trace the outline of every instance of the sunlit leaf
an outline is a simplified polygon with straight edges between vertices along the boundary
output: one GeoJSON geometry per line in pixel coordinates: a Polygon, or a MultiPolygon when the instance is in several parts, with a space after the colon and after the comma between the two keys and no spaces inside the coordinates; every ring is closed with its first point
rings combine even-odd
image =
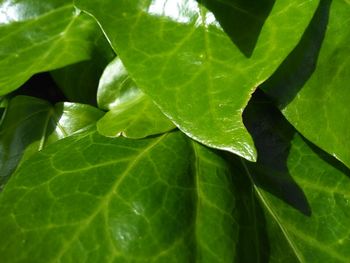
{"type": "Polygon", "coordinates": [[[175,128],[174,124],[164,115],[148,96],[143,93],[136,85],[127,72],[119,58],[114,59],[105,70],[101,78],[98,93],[98,101],[99,107],[110,110],[97,124],[98,131],[103,135],[110,137],[116,137],[120,135],[131,138],[143,138],[152,135],[164,133],[175,128]]]}
{"type": "Polygon", "coordinates": [[[17,173],[13,176],[0,196],[0,247],[1,257],[4,262],[81,262],[86,260],[96,262],[233,262],[235,257],[235,245],[239,229],[236,220],[235,198],[228,166],[223,159],[210,150],[198,145],[193,145],[181,132],[174,132],[153,138],[137,140],[103,137],[92,131],[85,131],[52,144],[22,164],[17,173]]]}
{"type": "Polygon", "coordinates": [[[6,94],[17,88],[33,75],[36,73],[55,69],[70,64],[89,59],[91,55],[93,43],[100,32],[96,23],[88,16],[79,12],[73,5],[72,1],[66,0],[51,0],[39,1],[21,0],[17,1],[13,0],[1,0],[0,6],[0,95],[6,94]]]}
{"type": "Polygon", "coordinates": [[[268,78],[299,41],[318,4],[317,0],[300,0],[289,2],[279,0],[275,1],[264,1],[264,5],[257,1],[205,1],[185,0],[174,1],[158,0],[149,1],[75,0],[76,5],[96,18],[132,77],[140,87],[182,131],[192,138],[212,147],[230,151],[250,160],[256,160],[256,155],[253,142],[242,121],[242,113],[256,87],[268,78]],[[241,26],[243,18],[247,26],[241,26]],[[247,50],[241,46],[250,45],[247,50]],[[254,36],[245,38],[246,34],[254,36]],[[238,30],[231,30],[234,26],[238,30]]]}

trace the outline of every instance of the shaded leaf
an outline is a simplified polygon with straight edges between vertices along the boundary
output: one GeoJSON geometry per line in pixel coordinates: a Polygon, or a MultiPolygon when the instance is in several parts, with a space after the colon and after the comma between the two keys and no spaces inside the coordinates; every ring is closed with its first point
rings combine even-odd
{"type": "Polygon", "coordinates": [[[58,103],[54,106],[43,100],[32,97],[22,96],[17,96],[10,101],[3,118],[0,128],[0,185],[4,184],[8,177],[13,173],[20,161],[26,159],[38,150],[42,150],[45,146],[70,135],[77,131],[86,127],[94,123],[102,116],[102,112],[90,106],[86,105],[71,103],[58,103]]]}
{"type": "MultiPolygon", "coordinates": [[[[267,13],[256,17],[263,20],[254,32],[259,35],[251,56],[247,57],[231,40],[219,24],[229,23],[233,26],[239,26],[231,19],[237,11],[236,2],[241,3],[240,7],[248,7],[240,1],[198,1],[190,0],[176,1],[156,0],[150,1],[76,0],[75,2],[79,8],[93,15],[99,22],[130,74],[137,84],[181,130],[191,137],[209,146],[233,152],[249,160],[255,160],[256,156],[253,143],[242,122],[242,113],[256,87],[268,78],[299,41],[319,2],[315,0],[302,0],[287,2],[279,0],[267,2],[267,13]],[[233,11],[221,17],[221,10],[229,10],[233,11]],[[208,6],[213,12],[206,9],[204,5],[208,6]]],[[[240,9],[242,16],[256,16],[255,12],[258,8],[240,9]]],[[[239,27],[241,32],[245,32],[245,27],[239,27]]],[[[261,6],[255,0],[252,5],[261,6]]]]}
{"type": "Polygon", "coordinates": [[[3,119],[4,113],[4,112],[6,108],[8,103],[8,99],[4,96],[2,97],[0,97],[0,126],[3,119]]]}
{"type": "Polygon", "coordinates": [[[97,124],[98,131],[105,136],[112,137],[116,137],[120,135],[131,138],[143,138],[152,135],[164,133],[175,128],[174,124],[166,117],[152,101],[149,97],[139,90],[134,82],[130,77],[119,58],[117,58],[109,64],[101,78],[98,93],[98,99],[99,107],[109,110],[106,114],[97,124]]]}
{"type": "Polygon", "coordinates": [[[0,95],[6,94],[17,88],[34,74],[58,68],[90,58],[92,46],[97,34],[101,34],[95,22],[89,16],[82,14],[74,8],[72,1],[64,0],[30,1],[28,0],[1,0],[0,6],[0,95]]]}
{"type": "Polygon", "coordinates": [[[237,228],[235,219],[234,196],[226,163],[217,155],[199,145],[195,145],[195,153],[187,138],[177,131],[157,137],[139,140],[103,137],[92,131],[87,131],[56,142],[23,163],[15,175],[10,180],[0,198],[0,249],[3,262],[46,262],[50,261],[79,262],[89,261],[98,262],[233,262],[234,250],[237,228]],[[192,166],[192,158],[196,157],[196,165],[192,166]],[[206,224],[214,221],[213,225],[206,224]]]}
{"type": "Polygon", "coordinates": [[[6,96],[1,96],[0,99],[0,108],[6,108],[8,103],[8,100],[6,96]]]}
{"type": "Polygon", "coordinates": [[[265,262],[268,255],[268,249],[264,221],[264,216],[254,194],[251,183],[245,175],[240,163],[237,159],[219,157],[218,153],[197,143],[192,142],[195,160],[192,160],[194,168],[195,184],[197,196],[196,220],[195,223],[197,247],[197,262],[233,262],[242,263],[265,262]]]}
{"type": "Polygon", "coordinates": [[[88,61],[85,61],[52,71],[51,74],[56,82],[67,98],[71,101],[93,105],[97,105],[97,92],[99,80],[107,64],[113,59],[115,55],[109,44],[103,35],[101,34],[99,38],[95,41],[91,57],[88,61]]]}
{"type": "Polygon", "coordinates": [[[350,191],[350,171],[338,161],[316,147],[299,135],[272,105],[264,99],[260,100],[253,100],[245,113],[246,125],[254,137],[259,156],[258,161],[254,164],[242,161],[248,175],[255,184],[256,193],[265,210],[271,249],[270,262],[348,262],[350,255],[350,232],[348,227],[350,223],[349,211],[350,191]]]}
{"type": "Polygon", "coordinates": [[[233,262],[238,252],[236,250],[239,234],[239,227],[237,217],[239,213],[236,209],[236,196],[231,175],[230,167],[225,161],[212,151],[205,147],[193,142],[192,144],[194,151],[193,169],[195,184],[196,200],[197,204],[196,209],[196,219],[194,222],[195,236],[197,244],[197,262],[233,262]]]}
{"type": "Polygon", "coordinates": [[[349,47],[350,37],[350,23],[349,19],[350,13],[350,5],[348,1],[340,0],[323,0],[318,12],[299,45],[288,58],[283,65],[270,80],[263,85],[263,89],[277,101],[283,113],[296,129],[314,143],[350,167],[350,124],[346,120],[350,114],[350,109],[348,105],[350,100],[350,91],[347,87],[350,80],[350,51],[349,47]]]}

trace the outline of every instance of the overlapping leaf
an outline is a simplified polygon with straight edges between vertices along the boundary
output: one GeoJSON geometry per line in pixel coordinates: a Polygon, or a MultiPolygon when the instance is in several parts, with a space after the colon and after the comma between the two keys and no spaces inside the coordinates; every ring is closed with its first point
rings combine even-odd
{"type": "Polygon", "coordinates": [[[85,261],[100,262],[233,262],[236,253],[234,248],[238,235],[238,227],[236,219],[235,194],[233,190],[228,166],[222,158],[200,145],[193,145],[179,131],[148,139],[134,140],[123,138],[106,138],[93,131],[86,131],[56,142],[23,163],[17,173],[13,176],[0,196],[0,247],[2,262],[81,262],[85,261]],[[195,166],[191,164],[195,157],[195,166]]]}
{"type": "Polygon", "coordinates": [[[105,68],[115,55],[109,44],[103,35],[99,36],[94,44],[91,57],[88,61],[84,61],[62,68],[50,72],[55,81],[66,97],[71,101],[93,105],[97,105],[96,97],[99,80],[105,68]]]}
{"type": "Polygon", "coordinates": [[[316,144],[350,167],[350,123],[346,120],[350,114],[349,102],[350,98],[350,91],[347,87],[350,80],[350,51],[349,47],[350,37],[350,5],[348,1],[340,0],[323,0],[317,14],[301,42],[269,82],[264,84],[264,90],[276,99],[286,117],[303,135],[316,144]]]}
{"type": "Polygon", "coordinates": [[[105,70],[101,78],[97,96],[99,107],[109,110],[106,114],[97,124],[98,131],[103,135],[110,137],[116,137],[120,135],[131,138],[143,138],[152,135],[164,133],[175,128],[174,124],[168,119],[152,101],[152,100],[139,89],[129,75],[119,58],[114,59],[105,70]]]}
{"type": "Polygon", "coordinates": [[[194,153],[193,166],[194,190],[196,194],[196,218],[194,222],[194,229],[196,248],[193,252],[196,256],[196,262],[223,262],[233,262],[239,252],[237,250],[239,238],[240,222],[238,221],[239,213],[236,209],[237,197],[237,193],[233,186],[233,182],[229,165],[215,153],[208,149],[196,143],[192,142],[194,153]]]}
{"type": "Polygon", "coordinates": [[[90,106],[73,103],[58,103],[54,106],[43,100],[32,97],[23,96],[19,96],[12,99],[9,104],[0,127],[0,187],[7,179],[7,177],[11,175],[20,161],[26,159],[31,155],[39,150],[42,150],[47,145],[65,137],[96,122],[104,113],[90,106]]]}
{"type": "Polygon", "coordinates": [[[256,159],[253,143],[243,124],[241,114],[255,88],[269,77],[297,43],[309,22],[319,1],[313,0],[301,0],[289,2],[279,0],[275,1],[266,1],[262,4],[258,1],[205,1],[183,0],[175,1],[155,0],[151,1],[75,0],[76,5],[94,16],[99,22],[132,77],[140,88],[145,91],[176,124],[184,132],[191,137],[209,146],[231,151],[250,160],[256,159]],[[249,44],[250,50],[241,47],[249,44]],[[243,26],[241,21],[245,21],[247,26],[243,26]],[[250,34],[254,37],[245,37],[250,34]]]}
{"type": "MultiPolygon", "coordinates": [[[[22,161],[0,196],[0,261],[5,263],[76,262],[235,262],[239,263],[266,262],[348,262],[350,257],[350,212],[350,170],[300,135],[258,91],[244,113],[245,124],[253,137],[258,154],[256,165],[234,155],[210,149],[189,139],[178,131],[143,139],[105,138],[93,129],[80,131],[101,117],[102,113],[95,108],[80,104],[60,103],[53,106],[43,100],[20,96],[0,106],[4,113],[0,125],[0,186],[22,161]]],[[[100,82],[98,101],[100,107],[109,111],[97,125],[100,133],[110,136],[123,135],[134,138],[140,138],[165,132],[174,127],[153,102],[189,136],[209,146],[231,151],[253,161],[255,157],[253,143],[242,122],[242,113],[253,90],[270,76],[298,42],[319,3],[315,0],[276,1],[206,0],[152,0],[148,1],[76,0],[77,6],[96,17],[130,74],[126,72],[119,58],[108,66],[100,82]]],[[[347,106],[350,96],[346,89],[348,77],[349,5],[347,0],[321,0],[316,13],[302,40],[270,80],[263,85],[264,90],[276,99],[288,120],[305,136],[349,166],[347,106]]],[[[18,86],[32,74],[89,58],[92,53],[92,40],[96,39],[96,29],[92,20],[64,0],[36,1],[0,1],[0,94],[4,94],[18,86]]],[[[92,102],[97,71],[87,77],[75,73],[85,66],[81,64],[53,74],[70,98],[92,102]],[[91,79],[89,89],[81,95],[84,85],[69,83],[61,76],[75,77],[76,82],[91,79]]]]}
{"type": "Polygon", "coordinates": [[[350,223],[349,211],[350,191],[350,171],[334,158],[314,146],[299,135],[281,116],[276,110],[271,110],[264,100],[260,101],[249,106],[246,115],[246,123],[255,140],[259,156],[257,164],[248,163],[243,161],[248,176],[254,181],[257,194],[266,212],[267,231],[269,235],[270,252],[270,262],[347,262],[350,256],[350,231],[348,227],[350,223]]]}
{"type": "Polygon", "coordinates": [[[3,119],[3,114],[7,106],[8,100],[6,97],[0,97],[0,126],[3,119]]]}
{"type": "Polygon", "coordinates": [[[239,263],[264,262],[268,259],[268,248],[265,230],[264,217],[261,208],[258,204],[251,185],[248,178],[244,172],[239,161],[237,162],[236,158],[230,160],[218,156],[218,152],[213,151],[196,143],[192,142],[194,151],[193,168],[197,198],[196,219],[195,223],[197,248],[197,257],[195,262],[205,262],[209,263],[216,262],[235,262],[239,263]]]}
{"type": "Polygon", "coordinates": [[[188,140],[178,132],[142,140],[114,139],[99,136],[95,131],[88,131],[57,142],[23,163],[0,197],[0,240],[4,262],[82,261],[85,257],[97,261],[150,262],[309,262],[315,259],[319,262],[347,262],[349,239],[347,207],[350,187],[349,171],[328,155],[306,141],[295,132],[278,113],[266,106],[266,100],[249,106],[246,115],[246,123],[255,140],[259,155],[258,164],[252,164],[236,158],[224,160],[211,150],[188,140]],[[266,242],[264,221],[253,196],[249,197],[249,190],[241,175],[251,178],[255,185],[255,190],[265,212],[269,247],[266,242]],[[39,210],[35,204],[41,203],[39,210]]]}
{"type": "Polygon", "coordinates": [[[82,14],[74,8],[72,1],[66,0],[55,0],[37,1],[21,0],[17,1],[13,0],[1,0],[0,6],[0,95],[6,94],[17,88],[35,73],[51,70],[84,60],[89,59],[92,51],[93,43],[98,35],[101,34],[95,22],[89,16],[82,14]]]}

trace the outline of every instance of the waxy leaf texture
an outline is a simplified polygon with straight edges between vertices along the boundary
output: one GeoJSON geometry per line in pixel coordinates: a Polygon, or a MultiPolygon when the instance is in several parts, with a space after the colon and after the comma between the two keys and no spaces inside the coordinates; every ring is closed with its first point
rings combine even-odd
{"type": "Polygon", "coordinates": [[[26,159],[34,153],[42,149],[49,144],[66,137],[92,124],[102,117],[103,112],[91,106],[75,103],[59,103],[53,105],[43,100],[27,96],[18,96],[10,100],[0,126],[0,188],[2,188],[3,184],[14,171],[21,160],[26,159]]]}
{"type": "Polygon", "coordinates": [[[147,95],[142,92],[136,85],[129,75],[119,58],[116,58],[107,66],[100,80],[97,96],[99,106],[108,110],[106,114],[97,124],[98,131],[103,135],[109,137],[116,137],[122,135],[131,138],[143,138],[152,135],[160,134],[166,132],[175,128],[174,124],[166,117],[147,95]]]}
{"type": "Polygon", "coordinates": [[[89,60],[85,60],[50,72],[52,77],[64,94],[67,99],[71,101],[93,105],[97,105],[97,101],[96,94],[99,81],[104,69],[115,56],[115,54],[108,42],[101,33],[100,36],[96,38],[89,60]]]}
{"type": "Polygon", "coordinates": [[[342,162],[350,168],[350,122],[346,120],[350,114],[350,91],[347,87],[350,80],[350,32],[347,28],[350,28],[350,2],[342,0],[323,0],[316,15],[301,42],[269,82],[264,84],[264,90],[269,94],[274,97],[288,120],[307,138],[342,162]]]}
{"type": "Polygon", "coordinates": [[[254,137],[259,156],[258,161],[254,164],[242,161],[246,174],[252,179],[257,196],[260,200],[266,215],[266,222],[270,248],[270,258],[268,262],[348,262],[350,255],[350,231],[348,227],[350,223],[349,211],[350,191],[350,172],[344,165],[309,142],[296,132],[287,121],[283,118],[279,112],[263,99],[258,99],[251,102],[246,111],[246,125],[254,137]]]}
{"type": "MultiPolygon", "coordinates": [[[[94,16],[101,26],[131,76],[137,84],[186,135],[208,146],[232,152],[252,161],[257,158],[253,142],[242,121],[242,113],[256,87],[269,77],[299,41],[318,4],[316,0],[299,0],[290,2],[280,1],[266,1],[264,8],[253,8],[243,3],[237,6],[229,1],[199,1],[191,0],[177,1],[155,0],[151,1],[75,0],[77,7],[94,16]],[[258,22],[249,33],[254,35],[257,39],[238,39],[235,43],[249,44],[254,40],[252,54],[246,54],[234,43],[237,35],[245,32],[245,27],[229,34],[222,28],[238,27],[234,20],[235,12],[247,20],[247,24],[258,22]],[[221,16],[223,9],[232,11],[232,16],[221,16]]],[[[254,2],[255,7],[262,6],[254,2]]]]}
{"type": "Polygon", "coordinates": [[[234,244],[239,230],[235,219],[234,202],[234,193],[231,188],[227,164],[224,160],[208,149],[196,144],[194,145],[179,131],[148,139],[138,140],[120,138],[106,138],[93,131],[88,131],[81,134],[69,137],[49,146],[24,163],[18,171],[10,180],[0,198],[0,251],[3,262],[104,262],[196,262],[232,262],[235,256],[234,244]],[[220,222],[219,226],[212,223],[220,222]]]}
{"type": "Polygon", "coordinates": [[[350,127],[348,123],[350,95],[348,84],[350,80],[350,0],[94,0],[0,0],[0,263],[110,263],[350,263],[350,127]]]}
{"type": "Polygon", "coordinates": [[[16,89],[36,73],[55,69],[70,64],[89,59],[93,49],[93,43],[100,33],[96,24],[89,16],[80,13],[73,5],[72,1],[66,0],[55,0],[35,1],[21,0],[17,1],[13,0],[0,0],[0,95],[4,95],[16,89]]]}

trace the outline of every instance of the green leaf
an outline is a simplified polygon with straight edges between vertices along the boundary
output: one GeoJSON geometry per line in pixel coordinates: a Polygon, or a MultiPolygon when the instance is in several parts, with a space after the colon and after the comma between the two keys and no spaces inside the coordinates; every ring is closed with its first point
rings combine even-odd
{"type": "Polygon", "coordinates": [[[8,102],[8,98],[4,96],[2,97],[0,97],[0,126],[3,119],[4,113],[4,112],[7,106],[8,102]]]}
{"type": "Polygon", "coordinates": [[[219,157],[218,153],[197,143],[192,142],[195,156],[193,161],[197,202],[195,226],[197,246],[197,262],[235,262],[240,263],[265,262],[268,256],[266,236],[263,213],[253,193],[252,185],[246,177],[240,163],[236,159],[219,157]]]}
{"type": "Polygon", "coordinates": [[[229,165],[221,158],[216,154],[207,148],[197,143],[193,142],[194,155],[195,159],[193,161],[194,168],[193,169],[197,204],[196,209],[196,219],[194,222],[194,229],[197,245],[197,262],[206,262],[210,263],[219,262],[234,262],[237,253],[236,248],[238,244],[239,230],[240,226],[238,220],[239,211],[235,211],[236,205],[236,194],[233,186],[233,182],[229,165]]]}
{"type": "Polygon", "coordinates": [[[100,34],[98,27],[93,19],[75,9],[71,1],[65,0],[55,0],[37,1],[21,0],[17,1],[11,0],[1,0],[0,6],[0,95],[4,95],[17,88],[33,75],[33,74],[58,68],[90,58],[92,46],[97,34],[100,34]]]}
{"type": "Polygon", "coordinates": [[[98,93],[98,102],[100,107],[110,110],[97,124],[98,131],[105,136],[112,137],[116,137],[121,134],[126,137],[133,138],[143,138],[152,135],[164,133],[175,128],[174,124],[164,115],[148,96],[138,89],[133,81],[128,74],[119,58],[114,59],[105,70],[101,78],[98,93]]]}
{"type": "Polygon", "coordinates": [[[317,0],[300,0],[289,2],[280,0],[268,1],[262,5],[259,1],[250,2],[236,1],[201,1],[189,0],[177,1],[155,0],[151,1],[75,0],[77,6],[95,17],[101,26],[132,77],[140,87],[182,131],[191,137],[209,146],[233,152],[249,160],[256,160],[256,155],[252,139],[242,123],[242,113],[256,87],[268,78],[299,41],[318,4],[317,0]],[[241,52],[243,43],[254,47],[250,55],[248,50],[241,52]],[[238,32],[230,32],[229,37],[223,29],[238,28],[238,32]],[[242,38],[236,34],[246,35],[247,30],[254,38],[242,38]],[[242,26],[237,14],[250,26],[242,26]]]}
{"type": "Polygon", "coordinates": [[[66,97],[71,101],[93,105],[97,105],[96,97],[99,80],[105,68],[115,55],[105,37],[101,33],[100,37],[95,41],[91,57],[88,61],[85,61],[52,71],[51,74],[55,81],[63,92],[66,97]]]}
{"type": "Polygon", "coordinates": [[[0,128],[0,187],[4,184],[8,177],[13,173],[20,161],[26,159],[38,150],[42,150],[45,146],[70,135],[94,123],[101,117],[103,113],[97,109],[87,105],[72,103],[58,103],[54,106],[43,100],[32,97],[22,96],[17,96],[10,101],[3,118],[0,128]]]}
{"type": "Polygon", "coordinates": [[[158,137],[136,140],[104,137],[93,131],[85,131],[52,144],[22,164],[17,173],[13,176],[0,196],[0,251],[2,262],[37,262],[193,262],[234,262],[235,251],[234,246],[237,233],[236,212],[229,168],[224,160],[215,153],[199,145],[190,143],[188,139],[179,132],[173,132],[158,137]],[[192,167],[193,157],[196,161],[192,167]]]}
{"type": "Polygon", "coordinates": [[[122,104],[108,112],[105,116],[98,121],[97,126],[99,133],[105,136],[112,137],[116,137],[122,135],[125,137],[137,139],[138,138],[143,138],[152,135],[160,134],[171,130],[175,128],[174,124],[170,122],[150,99],[144,95],[140,98],[136,98],[132,101],[122,104]]]}
{"type": "Polygon", "coordinates": [[[97,96],[97,100],[99,108],[106,110],[110,110],[115,107],[116,104],[122,104],[132,100],[136,97],[142,97],[143,93],[136,85],[134,81],[132,80],[120,59],[121,58],[116,57],[105,69],[100,79],[97,96]]]}
{"type": "Polygon", "coordinates": [[[6,108],[8,103],[8,100],[6,96],[1,96],[0,99],[0,108],[6,108]]]}
{"type": "Polygon", "coordinates": [[[346,88],[350,80],[350,51],[349,47],[350,37],[350,23],[349,19],[350,13],[350,2],[342,0],[323,0],[318,12],[308,30],[304,36],[302,41],[272,78],[263,86],[264,90],[276,100],[288,120],[308,139],[350,167],[350,123],[346,120],[350,114],[349,102],[350,98],[350,91],[346,88]]]}
{"type": "Polygon", "coordinates": [[[246,173],[254,182],[257,195],[266,212],[266,219],[271,251],[270,262],[347,262],[350,257],[350,232],[348,227],[350,223],[349,203],[350,199],[350,170],[329,155],[313,145],[297,133],[281,115],[279,111],[273,108],[264,100],[254,100],[251,105],[247,107],[245,118],[247,127],[254,137],[259,157],[256,164],[249,163],[242,160],[246,173]]]}

